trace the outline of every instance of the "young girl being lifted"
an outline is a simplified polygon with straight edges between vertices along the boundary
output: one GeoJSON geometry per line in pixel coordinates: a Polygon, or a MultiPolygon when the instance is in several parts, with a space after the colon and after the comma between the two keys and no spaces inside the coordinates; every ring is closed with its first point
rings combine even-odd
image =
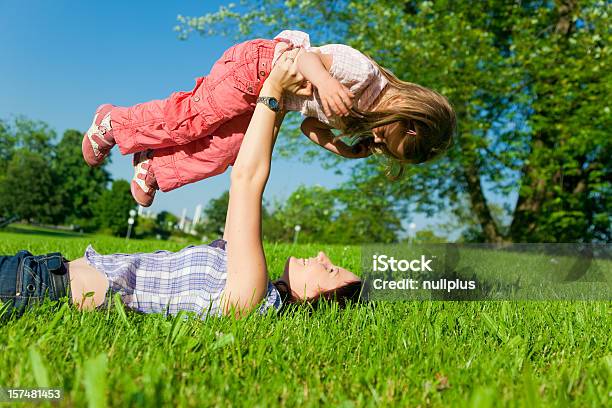
{"type": "Polygon", "coordinates": [[[434,91],[413,83],[402,81],[357,50],[343,44],[330,44],[311,48],[308,34],[297,31],[283,31],[273,39],[257,39],[244,42],[229,48],[213,66],[208,76],[198,78],[194,89],[189,92],[175,92],[166,99],[147,102],[130,107],[117,107],[106,103],[97,109],[91,126],[84,136],[82,146],[84,158],[91,167],[101,164],[116,143],[123,155],[134,154],[135,173],[131,185],[132,196],[140,206],[151,206],[156,190],[168,191],[224,172],[235,160],[258,98],[260,88],[281,54],[295,48],[302,49],[295,56],[299,72],[305,77],[302,90],[296,95],[284,94],[280,101],[273,98],[259,100],[273,110],[300,111],[305,118],[300,128],[311,141],[336,154],[350,158],[362,158],[374,153],[382,153],[400,164],[425,162],[444,152],[451,144],[456,124],[455,112],[446,98],[434,91]],[[353,142],[350,146],[331,132],[336,128],[345,136],[350,136],[353,142]]]}

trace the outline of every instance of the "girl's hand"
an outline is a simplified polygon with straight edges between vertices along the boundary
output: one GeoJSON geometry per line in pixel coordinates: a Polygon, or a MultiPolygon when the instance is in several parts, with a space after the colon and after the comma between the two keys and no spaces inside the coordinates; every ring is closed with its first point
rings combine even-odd
{"type": "Polygon", "coordinates": [[[313,87],[312,86],[311,82],[307,80],[305,80],[302,85],[302,87],[295,92],[294,91],[295,95],[300,96],[308,97],[312,96],[313,87]]]}
{"type": "Polygon", "coordinates": [[[348,158],[364,158],[372,155],[371,146],[371,140],[369,139],[362,141],[353,146],[348,145],[342,141],[337,139],[328,125],[321,122],[317,119],[308,116],[301,124],[301,130],[311,141],[329,151],[341,156],[348,158]]]}
{"type": "Polygon", "coordinates": [[[336,79],[330,76],[323,85],[317,88],[325,115],[329,118],[333,113],[340,116],[347,116],[352,106],[354,95],[353,93],[336,79]]]}

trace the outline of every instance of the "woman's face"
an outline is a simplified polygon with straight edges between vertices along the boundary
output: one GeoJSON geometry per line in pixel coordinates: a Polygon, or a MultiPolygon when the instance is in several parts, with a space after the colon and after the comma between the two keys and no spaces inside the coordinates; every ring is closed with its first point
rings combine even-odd
{"type": "Polygon", "coordinates": [[[333,264],[324,252],[319,252],[318,256],[311,258],[301,258],[289,257],[285,265],[284,273],[281,279],[287,283],[291,289],[294,295],[300,299],[305,299],[312,298],[323,292],[335,289],[349,283],[361,280],[356,275],[345,269],[333,264]]]}

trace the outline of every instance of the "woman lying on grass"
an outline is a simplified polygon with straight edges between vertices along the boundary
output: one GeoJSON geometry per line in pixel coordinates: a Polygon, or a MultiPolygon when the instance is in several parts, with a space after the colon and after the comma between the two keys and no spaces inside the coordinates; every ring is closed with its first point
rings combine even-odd
{"type": "Polygon", "coordinates": [[[113,293],[119,293],[124,304],[130,309],[146,313],[162,313],[175,314],[182,310],[195,312],[202,316],[227,314],[243,316],[257,307],[261,313],[272,307],[278,310],[283,304],[305,301],[315,303],[321,299],[335,299],[343,305],[347,299],[355,300],[359,295],[362,283],[357,276],[347,270],[333,264],[323,252],[310,259],[288,258],[281,279],[273,283],[269,280],[261,236],[261,217],[262,195],[269,176],[272,150],[285,113],[274,104],[280,99],[283,91],[295,92],[303,86],[304,78],[297,72],[294,61],[298,49],[281,57],[283,62],[276,65],[262,87],[259,95],[265,99],[257,105],[231,173],[230,197],[223,239],[205,245],[188,247],[178,252],[160,251],[150,253],[99,255],[89,245],[83,258],[67,263],[59,253],[37,256],[23,250],[14,256],[0,258],[0,297],[3,303],[2,310],[22,313],[26,307],[47,297],[55,301],[65,296],[80,308],[92,309],[105,307],[113,293]]]}

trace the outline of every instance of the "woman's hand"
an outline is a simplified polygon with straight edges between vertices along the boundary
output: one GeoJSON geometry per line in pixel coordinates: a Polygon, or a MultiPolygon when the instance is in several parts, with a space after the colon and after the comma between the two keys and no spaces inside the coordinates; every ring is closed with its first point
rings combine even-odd
{"type": "Polygon", "coordinates": [[[269,76],[264,83],[260,95],[267,96],[276,96],[273,94],[281,94],[285,92],[308,96],[312,93],[312,86],[298,70],[296,61],[301,53],[304,52],[301,48],[297,48],[285,52],[280,56],[278,61],[274,66],[269,76]]]}

